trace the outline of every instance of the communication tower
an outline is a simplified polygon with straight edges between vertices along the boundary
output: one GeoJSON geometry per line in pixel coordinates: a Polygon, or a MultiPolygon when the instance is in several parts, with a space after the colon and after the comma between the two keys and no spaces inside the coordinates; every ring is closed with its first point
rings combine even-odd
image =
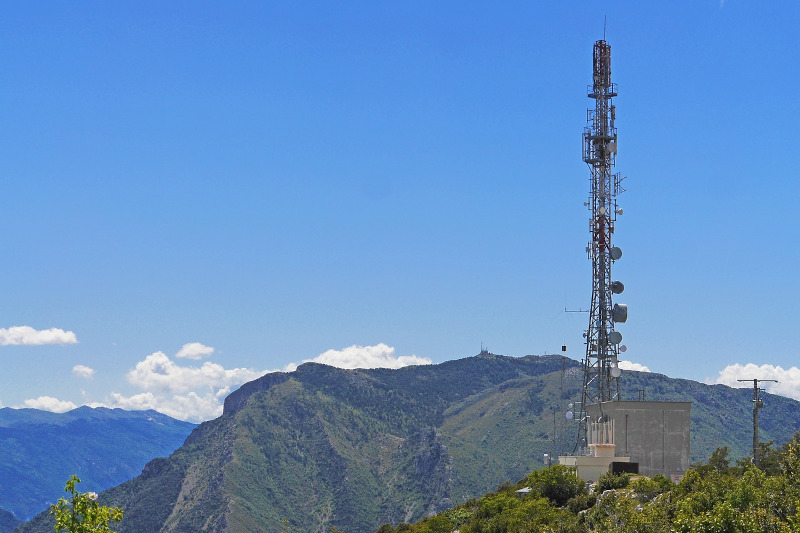
{"type": "Polygon", "coordinates": [[[622,257],[622,250],[612,244],[617,216],[624,212],[617,204],[617,196],[624,191],[620,174],[614,171],[617,149],[616,110],[612,99],[617,96],[617,86],[611,80],[611,47],[604,39],[595,42],[593,50],[593,83],[588,86],[588,97],[594,99],[594,108],[587,109],[587,125],[583,131],[582,156],[591,170],[589,199],[585,204],[590,211],[590,241],[586,249],[588,257],[592,263],[592,293],[588,328],[584,333],[586,348],[583,370],[583,384],[576,449],[587,446],[587,431],[589,424],[587,409],[588,405],[619,399],[619,376],[618,355],[626,349],[621,345],[622,337],[615,325],[627,321],[627,305],[612,302],[613,295],[623,293],[624,284],[612,279],[612,265],[622,257]]]}

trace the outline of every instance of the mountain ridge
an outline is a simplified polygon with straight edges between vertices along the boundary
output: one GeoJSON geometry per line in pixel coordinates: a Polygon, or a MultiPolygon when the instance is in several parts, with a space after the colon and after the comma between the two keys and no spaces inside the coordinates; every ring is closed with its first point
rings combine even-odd
{"type": "MultiPolygon", "coordinates": [[[[380,524],[413,521],[489,491],[505,480],[515,480],[542,465],[542,453],[554,453],[553,428],[565,434],[556,423],[564,364],[564,396],[573,399],[579,394],[582,381],[579,362],[555,355],[514,357],[485,354],[438,364],[397,369],[345,370],[309,362],[292,372],[269,374],[242,386],[226,399],[222,417],[202,423],[170,457],[151,461],[138,477],[102,493],[101,502],[125,507],[126,517],[117,528],[122,533],[138,531],[187,532],[279,532],[285,523],[302,531],[323,531],[333,526],[351,533],[372,533],[380,524]]],[[[692,459],[706,458],[717,446],[730,445],[733,456],[746,454],[750,443],[749,391],[671,378],[660,374],[629,371],[623,374],[623,391],[644,390],[648,400],[692,400],[692,459]]],[[[800,412],[798,401],[770,396],[761,417],[764,440],[787,441],[797,429],[800,412]]],[[[52,530],[45,516],[16,528],[19,533],[52,530]]],[[[563,449],[572,444],[562,439],[563,449]]]]}
{"type": "Polygon", "coordinates": [[[64,413],[56,413],[31,409],[0,408],[0,477],[6,486],[14,488],[0,493],[0,507],[21,519],[29,519],[63,496],[64,483],[73,473],[83,480],[83,485],[97,492],[119,484],[139,474],[144,465],[154,457],[169,454],[181,445],[195,425],[174,419],[155,411],[131,411],[83,406],[64,413]]]}

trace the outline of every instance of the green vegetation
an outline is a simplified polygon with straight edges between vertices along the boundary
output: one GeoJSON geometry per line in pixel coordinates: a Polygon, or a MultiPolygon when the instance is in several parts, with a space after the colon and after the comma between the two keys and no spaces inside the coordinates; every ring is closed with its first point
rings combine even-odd
{"type": "Polygon", "coordinates": [[[745,461],[731,467],[726,447],[716,450],[707,463],[696,464],[677,485],[662,475],[650,477],[604,475],[594,486],[594,494],[589,494],[583,483],[564,467],[556,466],[533,472],[515,485],[505,484],[496,491],[414,524],[383,525],[377,533],[450,533],[457,530],[461,533],[522,533],[545,532],[580,533],[597,532],[631,533],[657,533],[669,531],[681,533],[788,533],[800,531],[800,432],[790,442],[779,448],[764,444],[761,449],[771,462],[762,470],[745,461]],[[524,487],[531,488],[527,493],[517,492],[524,487]]]}
{"type": "Polygon", "coordinates": [[[58,502],[51,506],[50,512],[55,518],[55,528],[57,532],[65,531],[69,533],[116,533],[109,528],[109,522],[121,522],[124,513],[120,508],[101,505],[98,501],[98,495],[94,492],[80,493],[75,486],[80,483],[80,479],[73,474],[66,483],[65,491],[69,494],[68,498],[60,498],[58,502]]]}
{"type": "MultiPolygon", "coordinates": [[[[636,489],[634,498],[620,500],[633,510],[659,500],[658,494],[672,491],[668,480],[608,479],[611,496],[581,491],[581,485],[569,486],[570,477],[556,468],[529,474],[542,466],[543,453],[553,453],[554,412],[566,423],[559,410],[562,360],[559,356],[517,358],[484,355],[440,364],[399,369],[345,370],[309,363],[290,373],[272,373],[241,387],[226,399],[224,416],[200,425],[171,457],[150,461],[139,476],[103,493],[104,501],[125,508],[125,519],[119,526],[120,533],[222,531],[279,533],[285,531],[330,531],[332,526],[350,533],[372,533],[384,522],[394,531],[431,516],[440,517],[428,524],[434,530],[468,523],[476,510],[464,504],[509,480],[523,479],[533,492],[522,500],[506,488],[482,511],[488,518],[498,508],[513,507],[520,516],[497,520],[495,529],[519,522],[561,523],[567,532],[576,519],[582,528],[590,514],[598,524],[604,518],[594,510],[610,505],[605,498],[620,498],[636,489]]],[[[623,375],[624,398],[633,399],[643,389],[647,399],[692,401],[691,461],[707,460],[718,447],[730,446],[726,453],[717,452],[711,462],[721,468],[741,468],[751,440],[751,392],[669,378],[658,374],[627,372],[623,375]]],[[[766,408],[760,413],[763,436],[781,445],[800,428],[800,402],[768,395],[766,408]]],[[[563,397],[575,399],[582,381],[578,361],[567,360],[563,397]]],[[[17,528],[17,533],[53,533],[52,516],[40,517],[17,528]]],[[[764,464],[776,470],[778,449],[764,450],[764,464]]]]}

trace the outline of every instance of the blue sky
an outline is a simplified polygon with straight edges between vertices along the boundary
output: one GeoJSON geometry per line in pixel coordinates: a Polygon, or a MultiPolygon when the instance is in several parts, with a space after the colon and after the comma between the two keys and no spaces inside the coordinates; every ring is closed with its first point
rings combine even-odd
{"type": "Polygon", "coordinates": [[[612,51],[619,136],[618,170],[628,177],[615,237],[625,256],[615,266],[631,316],[622,331],[630,360],[667,375],[729,383],[737,377],[781,377],[783,393],[800,398],[795,331],[800,310],[798,274],[798,74],[800,2],[698,1],[661,2],[292,2],[6,2],[0,6],[0,175],[3,185],[0,214],[5,246],[0,328],[62,329],[34,345],[18,345],[21,330],[5,331],[1,405],[58,408],[80,403],[156,407],[179,417],[198,419],[211,416],[227,390],[254,376],[318,357],[330,362],[377,358],[385,363],[441,361],[477,354],[483,342],[492,352],[516,356],[558,352],[565,342],[572,357],[582,359],[586,316],[563,311],[588,306],[590,295],[587,198],[589,171],[581,160],[580,137],[585,123],[593,41],[602,38],[604,16],[612,51]]]}

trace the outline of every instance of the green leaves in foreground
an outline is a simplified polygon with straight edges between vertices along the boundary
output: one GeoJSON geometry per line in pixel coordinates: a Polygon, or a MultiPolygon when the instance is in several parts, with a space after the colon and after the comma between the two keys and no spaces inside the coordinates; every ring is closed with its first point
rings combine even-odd
{"type": "MultiPolygon", "coordinates": [[[[726,450],[722,448],[713,453],[708,464],[696,464],[677,485],[663,476],[646,477],[605,475],[596,485],[591,495],[572,471],[561,466],[554,466],[531,473],[515,485],[504,484],[496,491],[403,529],[415,533],[506,533],[560,532],[565,533],[611,532],[622,533],[800,533],[800,433],[780,449],[765,449],[772,461],[763,471],[745,461],[732,467],[726,459],[726,450]]],[[[402,530],[385,524],[379,533],[395,533],[402,530]]]]}
{"type": "Polygon", "coordinates": [[[66,484],[65,491],[69,494],[69,498],[62,498],[51,507],[50,511],[56,518],[55,531],[60,532],[65,531],[71,533],[116,533],[109,528],[109,522],[119,522],[123,516],[123,512],[121,508],[104,506],[99,503],[97,493],[93,492],[82,493],[76,490],[76,485],[80,483],[80,479],[73,474],[66,484]]]}

